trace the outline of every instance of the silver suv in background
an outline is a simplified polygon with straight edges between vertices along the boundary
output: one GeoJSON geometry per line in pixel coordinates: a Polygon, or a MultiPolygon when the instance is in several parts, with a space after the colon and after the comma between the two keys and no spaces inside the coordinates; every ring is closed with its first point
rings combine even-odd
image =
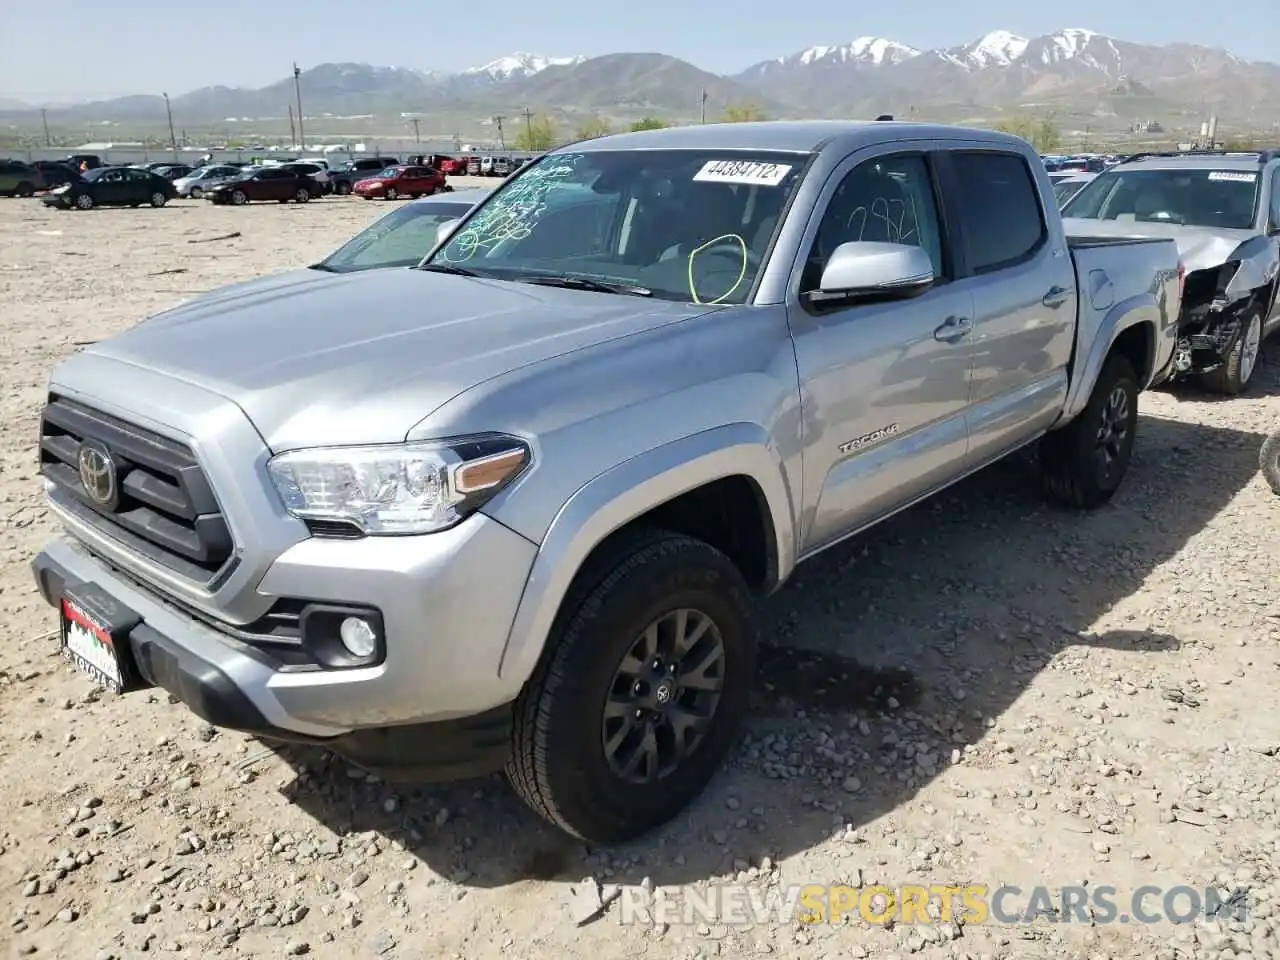
{"type": "Polygon", "coordinates": [[[910,123],[801,122],[705,125],[604,137],[546,153],[439,234],[441,242],[416,269],[320,273],[290,286],[234,287],[176,307],[66,360],[54,370],[41,422],[40,471],[63,533],[32,564],[42,595],[59,610],[62,650],[91,676],[118,692],[159,685],[209,722],[271,738],[314,742],[389,778],[456,778],[501,769],[531,808],[569,833],[598,843],[628,839],[675,816],[714,775],[746,713],[757,654],[753,599],[777,591],[799,563],[1014,451],[1036,443],[1048,495],[1082,509],[1107,503],[1125,477],[1138,425],[1138,394],[1169,371],[1181,279],[1172,240],[1066,239],[1042,162],[1023,139],[992,132],[910,123]]]}
{"type": "Polygon", "coordinates": [[[1207,151],[1140,155],[1097,176],[1062,207],[1068,234],[1171,238],[1176,241],[1186,272],[1174,375],[1197,377],[1210,390],[1231,396],[1245,390],[1260,360],[1262,341],[1280,327],[1280,303],[1277,299],[1277,278],[1280,273],[1280,150],[1245,152],[1207,151]]]}

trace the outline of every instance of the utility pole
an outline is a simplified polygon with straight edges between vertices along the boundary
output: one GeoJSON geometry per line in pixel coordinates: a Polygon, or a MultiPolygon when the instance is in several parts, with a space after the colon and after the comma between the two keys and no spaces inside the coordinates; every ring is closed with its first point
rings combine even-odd
{"type": "Polygon", "coordinates": [[[420,122],[419,118],[413,118],[411,121],[415,131],[415,143],[420,146],[420,122]]]}
{"type": "Polygon", "coordinates": [[[171,106],[169,97],[167,93],[162,94],[166,107],[171,144],[175,162],[178,160],[178,149],[177,140],[174,128],[171,106]]]}
{"type": "Polygon", "coordinates": [[[291,103],[288,107],[288,111],[290,131],[290,142],[291,144],[297,141],[293,107],[291,103]]]}
{"type": "Polygon", "coordinates": [[[47,148],[52,146],[47,120],[47,109],[43,108],[41,110],[42,123],[47,148]]]}
{"type": "Polygon", "coordinates": [[[706,105],[708,97],[706,89],[702,88],[700,96],[700,104],[701,118],[700,123],[705,124],[706,122],[706,105]]]}
{"type": "Polygon", "coordinates": [[[305,152],[305,137],[303,117],[303,112],[300,87],[300,82],[301,70],[294,61],[293,70],[295,85],[295,91],[297,102],[298,140],[300,151],[305,152]]]}
{"type": "Polygon", "coordinates": [[[533,115],[527,106],[523,110],[522,116],[524,117],[526,124],[526,133],[529,146],[531,150],[533,146],[532,129],[531,123],[533,115]]]}
{"type": "Polygon", "coordinates": [[[497,115],[492,118],[496,126],[499,138],[501,150],[506,150],[503,122],[507,119],[505,115],[497,115]]]}

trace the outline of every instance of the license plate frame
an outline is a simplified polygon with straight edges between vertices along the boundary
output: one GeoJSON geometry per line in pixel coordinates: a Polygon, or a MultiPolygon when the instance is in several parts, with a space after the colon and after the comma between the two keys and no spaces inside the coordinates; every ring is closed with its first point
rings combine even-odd
{"type": "Polygon", "coordinates": [[[126,608],[91,583],[65,586],[59,605],[61,654],[97,685],[115,694],[123,694],[138,686],[128,639],[129,632],[140,620],[139,616],[126,608]]]}

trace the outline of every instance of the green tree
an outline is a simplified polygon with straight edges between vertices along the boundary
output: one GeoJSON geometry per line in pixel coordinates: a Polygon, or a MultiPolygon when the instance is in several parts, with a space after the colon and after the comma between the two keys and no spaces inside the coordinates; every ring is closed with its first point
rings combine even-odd
{"type": "Polygon", "coordinates": [[[611,134],[612,130],[608,124],[598,117],[593,117],[583,121],[576,131],[576,139],[582,140],[593,139],[611,134]]]}
{"type": "Polygon", "coordinates": [[[669,127],[668,123],[658,118],[650,116],[646,116],[630,124],[630,130],[634,132],[646,130],[650,130],[663,129],[669,127]]]}
{"type": "Polygon", "coordinates": [[[1044,153],[1054,151],[1062,143],[1061,132],[1051,116],[1038,120],[1023,116],[1018,116],[996,123],[996,129],[1019,137],[1029,142],[1039,152],[1044,153]]]}
{"type": "Polygon", "coordinates": [[[554,126],[549,118],[541,116],[530,119],[525,128],[519,131],[515,139],[517,149],[528,151],[541,151],[551,149],[556,144],[556,132],[554,126]]]}
{"type": "Polygon", "coordinates": [[[755,104],[748,104],[729,105],[722,114],[722,121],[731,123],[761,121],[767,119],[762,111],[755,104]]]}

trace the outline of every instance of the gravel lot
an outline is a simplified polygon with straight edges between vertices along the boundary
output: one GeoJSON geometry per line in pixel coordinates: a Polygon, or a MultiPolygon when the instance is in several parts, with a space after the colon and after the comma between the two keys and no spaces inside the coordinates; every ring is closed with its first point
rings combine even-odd
{"type": "Polygon", "coordinates": [[[1279,684],[1280,602],[1274,584],[1280,506],[1256,473],[1257,446],[1280,417],[1280,350],[1273,346],[1247,397],[1216,402],[1193,391],[1145,395],[1137,453],[1127,484],[1111,507],[1085,517],[1044,506],[1028,461],[1007,462],[809,564],[764,610],[765,636],[778,649],[766,658],[751,728],[732,765],[686,818],[628,848],[594,852],[567,840],[525,811],[499,779],[422,790],[378,783],[317,751],[276,752],[239,733],[213,731],[162,694],[100,695],[56,655],[53,614],[34,593],[26,563],[54,529],[37,491],[32,448],[47,370],[58,359],[188,295],[316,260],[390,206],[344,198],[301,206],[264,204],[238,210],[182,201],[163,209],[49,212],[36,201],[0,200],[0,611],[8,625],[0,653],[0,777],[11,800],[0,823],[0,954],[86,960],[159,954],[413,959],[430,958],[798,957],[1279,958],[1280,717],[1272,707],[1279,684]],[[1114,885],[1121,908],[1142,884],[1249,889],[1252,918],[1177,926],[1070,923],[931,925],[621,925],[618,905],[579,927],[567,899],[586,877],[602,884],[702,885],[737,878],[757,888],[788,883],[1114,885]]]}

